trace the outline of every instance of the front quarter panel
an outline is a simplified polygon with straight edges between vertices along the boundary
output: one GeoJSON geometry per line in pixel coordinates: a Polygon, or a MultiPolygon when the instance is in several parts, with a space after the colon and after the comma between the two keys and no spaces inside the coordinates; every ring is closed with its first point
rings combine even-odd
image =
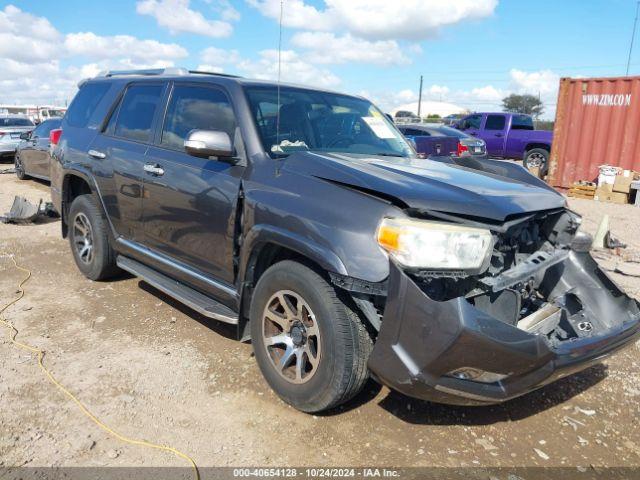
{"type": "Polygon", "coordinates": [[[273,164],[260,169],[263,175],[255,174],[245,182],[245,236],[243,262],[245,266],[252,249],[261,242],[270,241],[280,244],[308,257],[329,271],[372,282],[384,281],[389,273],[388,258],[376,241],[375,234],[380,220],[386,216],[403,216],[402,211],[388,202],[312,176],[300,175],[281,168],[286,160],[269,160],[273,164]]]}

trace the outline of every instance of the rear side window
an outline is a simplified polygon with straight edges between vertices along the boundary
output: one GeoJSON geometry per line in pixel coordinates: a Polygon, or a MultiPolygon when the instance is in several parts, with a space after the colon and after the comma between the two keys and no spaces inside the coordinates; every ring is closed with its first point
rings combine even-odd
{"type": "Polygon", "coordinates": [[[461,128],[466,130],[467,129],[480,129],[482,117],[482,115],[476,114],[477,115],[472,115],[464,119],[461,123],[461,128]]]}
{"type": "Polygon", "coordinates": [[[66,121],[70,126],[83,128],[87,126],[92,115],[100,102],[110,88],[110,84],[106,83],[88,83],[83,86],[76,95],[66,114],[66,121]]]}
{"type": "Polygon", "coordinates": [[[151,130],[156,110],[160,102],[163,90],[163,85],[159,84],[155,85],[133,85],[128,88],[119,107],[115,124],[114,135],[123,138],[143,142],[150,142],[152,134],[151,130]]]}
{"type": "Polygon", "coordinates": [[[60,120],[49,120],[40,124],[33,132],[32,137],[48,137],[51,130],[55,129],[60,127],[60,120]]]}
{"type": "Polygon", "coordinates": [[[514,115],[512,119],[512,124],[511,128],[519,130],[534,130],[533,120],[530,116],[526,115],[514,115]]]}
{"type": "Polygon", "coordinates": [[[195,129],[204,130],[214,130],[226,132],[232,140],[235,135],[236,122],[234,112],[226,95],[221,91],[215,88],[195,86],[175,85],[168,107],[163,129],[161,143],[166,146],[179,149],[184,149],[184,141],[190,131],[195,129]]]}
{"type": "Polygon", "coordinates": [[[504,115],[488,115],[485,126],[485,130],[490,130],[501,131],[505,129],[506,119],[504,115]]]}

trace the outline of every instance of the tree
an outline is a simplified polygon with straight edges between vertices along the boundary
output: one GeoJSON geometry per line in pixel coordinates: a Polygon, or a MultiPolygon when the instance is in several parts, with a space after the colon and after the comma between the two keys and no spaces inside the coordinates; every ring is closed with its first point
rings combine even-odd
{"type": "Polygon", "coordinates": [[[538,97],[528,94],[520,95],[516,94],[512,94],[502,99],[503,111],[532,115],[537,118],[544,112],[544,105],[538,97]]]}

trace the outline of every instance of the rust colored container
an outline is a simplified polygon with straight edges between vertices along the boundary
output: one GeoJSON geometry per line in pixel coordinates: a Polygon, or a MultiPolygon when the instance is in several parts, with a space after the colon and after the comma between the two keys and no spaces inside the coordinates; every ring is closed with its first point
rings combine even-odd
{"type": "Polygon", "coordinates": [[[640,77],[617,77],[615,78],[593,78],[585,79],[561,78],[552,148],[550,158],[548,183],[558,188],[569,188],[573,182],[580,180],[596,181],[598,174],[598,166],[607,164],[640,171],[640,77]]]}

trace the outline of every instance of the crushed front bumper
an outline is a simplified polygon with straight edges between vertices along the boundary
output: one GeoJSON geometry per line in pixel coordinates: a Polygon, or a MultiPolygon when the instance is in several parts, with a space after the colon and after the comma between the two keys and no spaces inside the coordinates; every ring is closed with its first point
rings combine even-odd
{"type": "Polygon", "coordinates": [[[590,336],[568,340],[553,347],[544,336],[526,331],[492,317],[475,307],[463,297],[440,302],[431,299],[392,261],[387,302],[380,332],[369,360],[369,368],[380,382],[409,396],[441,403],[464,405],[482,405],[499,403],[524,394],[560,378],[589,367],[615,351],[633,343],[640,338],[640,305],[622,292],[599,268],[589,254],[571,252],[565,261],[543,273],[553,279],[553,297],[570,291],[583,302],[586,317],[596,327],[590,336]],[[505,376],[499,381],[487,383],[453,377],[450,373],[469,368],[505,376]]]}

